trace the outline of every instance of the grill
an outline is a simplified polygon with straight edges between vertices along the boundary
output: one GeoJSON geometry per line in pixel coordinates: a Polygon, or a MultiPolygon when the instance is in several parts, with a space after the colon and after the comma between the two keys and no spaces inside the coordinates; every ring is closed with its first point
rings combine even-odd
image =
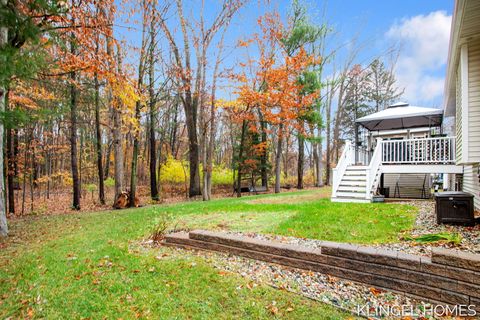
{"type": "Polygon", "coordinates": [[[474,210],[473,195],[463,192],[442,192],[435,194],[436,207],[437,223],[459,224],[472,226],[475,225],[474,210]]]}

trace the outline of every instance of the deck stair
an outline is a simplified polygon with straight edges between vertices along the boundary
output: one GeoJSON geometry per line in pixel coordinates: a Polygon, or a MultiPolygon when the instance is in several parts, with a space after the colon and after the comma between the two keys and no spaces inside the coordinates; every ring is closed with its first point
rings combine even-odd
{"type": "Polygon", "coordinates": [[[337,202],[370,202],[370,200],[366,199],[367,181],[367,166],[350,165],[346,169],[344,174],[340,182],[335,197],[331,200],[337,202]]]}

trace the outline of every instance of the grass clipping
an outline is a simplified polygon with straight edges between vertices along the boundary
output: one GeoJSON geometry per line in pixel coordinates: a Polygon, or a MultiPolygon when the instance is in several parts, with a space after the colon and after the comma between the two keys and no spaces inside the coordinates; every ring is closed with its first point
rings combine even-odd
{"type": "Polygon", "coordinates": [[[462,240],[462,236],[460,234],[456,233],[437,233],[433,234],[428,234],[417,236],[405,236],[403,239],[407,241],[414,241],[418,243],[436,243],[438,242],[451,244],[455,245],[459,245],[460,244],[462,240]]]}

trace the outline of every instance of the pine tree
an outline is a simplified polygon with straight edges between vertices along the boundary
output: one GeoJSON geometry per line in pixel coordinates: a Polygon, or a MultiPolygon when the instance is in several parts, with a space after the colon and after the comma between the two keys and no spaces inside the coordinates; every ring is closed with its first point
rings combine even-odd
{"type": "Polygon", "coordinates": [[[371,81],[371,72],[368,68],[363,70],[362,66],[357,64],[348,72],[346,82],[347,84],[345,90],[345,109],[343,118],[341,119],[344,136],[354,139],[357,143],[359,139],[359,132],[358,127],[355,123],[357,119],[367,115],[374,111],[373,107],[371,107],[369,103],[372,90],[371,81]]]}
{"type": "Polygon", "coordinates": [[[386,68],[385,64],[379,59],[375,59],[370,65],[369,72],[369,85],[371,89],[369,94],[369,98],[372,102],[376,112],[384,109],[393,102],[403,95],[404,89],[401,90],[396,84],[396,80],[392,67],[390,70],[386,68]]]}

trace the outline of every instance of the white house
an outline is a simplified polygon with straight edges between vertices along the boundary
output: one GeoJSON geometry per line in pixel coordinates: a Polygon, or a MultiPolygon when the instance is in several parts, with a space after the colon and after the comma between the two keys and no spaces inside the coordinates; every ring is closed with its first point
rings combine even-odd
{"type": "Polygon", "coordinates": [[[342,154],[336,167],[333,171],[332,201],[339,202],[370,202],[375,194],[385,193],[385,187],[389,187],[391,196],[399,197],[404,194],[414,197],[427,197],[430,192],[430,174],[457,174],[463,172],[463,168],[455,164],[455,137],[442,134],[443,110],[439,109],[411,106],[406,103],[397,103],[381,111],[356,120],[356,123],[368,131],[368,138],[356,145],[347,141],[342,154]]]}
{"type": "Polygon", "coordinates": [[[462,176],[462,190],[474,195],[476,209],[480,211],[480,187],[479,180],[480,168],[479,164],[480,160],[480,0],[456,0],[453,16],[445,89],[444,111],[446,116],[455,116],[456,148],[456,154],[455,161],[457,165],[462,165],[464,169],[462,176]]]}
{"type": "Polygon", "coordinates": [[[443,110],[412,107],[405,105],[395,105],[386,110],[357,120],[358,123],[372,132],[366,148],[347,142],[339,162],[334,170],[332,196],[332,201],[347,201],[366,202],[371,201],[373,195],[379,192],[379,186],[386,175],[427,174],[442,173],[457,179],[457,187],[474,195],[475,209],[480,210],[480,28],[480,0],[456,0],[452,21],[443,110]],[[455,128],[450,136],[435,136],[431,134],[431,127],[440,127],[444,117],[454,117],[455,128]],[[411,133],[414,128],[425,134],[412,136],[411,133]],[[392,130],[400,130],[393,140],[389,134],[392,130]]]}

